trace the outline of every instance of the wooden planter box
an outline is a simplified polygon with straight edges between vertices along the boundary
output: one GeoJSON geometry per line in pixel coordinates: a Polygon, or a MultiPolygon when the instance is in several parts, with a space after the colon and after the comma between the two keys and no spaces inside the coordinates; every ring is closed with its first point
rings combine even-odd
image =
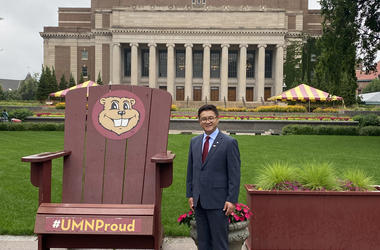
{"type": "Polygon", "coordinates": [[[367,249],[379,249],[380,245],[380,191],[362,192],[314,191],[259,191],[254,189],[253,185],[245,185],[247,193],[247,204],[252,210],[254,214],[249,226],[250,235],[246,242],[249,249],[304,249],[341,249],[348,250],[367,249]]]}

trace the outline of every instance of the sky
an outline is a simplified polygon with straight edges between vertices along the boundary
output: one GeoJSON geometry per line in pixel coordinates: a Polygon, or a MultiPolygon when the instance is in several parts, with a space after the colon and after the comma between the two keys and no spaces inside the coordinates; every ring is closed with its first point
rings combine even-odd
{"type": "MultiPolygon", "coordinates": [[[[90,7],[90,0],[11,0],[0,0],[0,79],[11,79],[20,80],[24,79],[28,72],[32,73],[40,73],[43,62],[43,40],[39,33],[43,31],[43,26],[58,26],[58,7],[90,7]]],[[[316,0],[309,0],[309,9],[318,9],[320,7],[316,0]]]]}

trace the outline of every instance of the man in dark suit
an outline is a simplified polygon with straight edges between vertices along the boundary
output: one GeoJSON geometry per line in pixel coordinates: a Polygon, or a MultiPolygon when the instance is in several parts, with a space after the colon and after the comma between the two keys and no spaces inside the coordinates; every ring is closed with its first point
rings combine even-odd
{"type": "Polygon", "coordinates": [[[203,134],[192,138],[189,151],[186,187],[186,194],[191,209],[195,210],[195,217],[197,226],[198,244],[198,249],[203,250],[221,250],[228,249],[228,217],[233,211],[238,200],[240,181],[240,155],[237,141],[233,138],[220,132],[218,128],[219,119],[219,115],[215,106],[206,104],[199,108],[198,113],[198,117],[200,124],[204,131],[203,134]]]}

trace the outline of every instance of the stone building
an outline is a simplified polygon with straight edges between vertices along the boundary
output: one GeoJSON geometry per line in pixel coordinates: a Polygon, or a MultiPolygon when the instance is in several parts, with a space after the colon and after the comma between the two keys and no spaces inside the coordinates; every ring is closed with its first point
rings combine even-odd
{"type": "Polygon", "coordinates": [[[81,73],[86,79],[97,80],[99,73],[104,83],[140,85],[164,89],[171,93],[175,101],[257,102],[282,92],[284,56],[286,45],[293,40],[302,40],[305,34],[315,36],[321,34],[321,20],[320,11],[308,10],[308,0],[91,0],[91,8],[58,8],[59,22],[57,27],[44,27],[44,31],[40,33],[44,40],[44,64],[55,68],[58,80],[63,74],[68,78],[72,73],[77,82],[81,73]]]}

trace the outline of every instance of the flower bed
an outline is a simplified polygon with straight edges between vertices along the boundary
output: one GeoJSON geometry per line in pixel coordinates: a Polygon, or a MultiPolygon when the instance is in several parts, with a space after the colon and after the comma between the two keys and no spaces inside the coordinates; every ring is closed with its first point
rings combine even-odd
{"type": "Polygon", "coordinates": [[[63,117],[66,115],[63,113],[55,113],[47,112],[43,112],[41,113],[36,113],[32,116],[37,117],[63,117]]]}
{"type": "MultiPolygon", "coordinates": [[[[220,120],[294,120],[325,121],[353,121],[353,119],[349,117],[344,117],[322,116],[267,116],[247,115],[221,115],[219,116],[220,120]]],[[[197,119],[197,116],[193,115],[171,115],[171,119],[197,119]]]]}

